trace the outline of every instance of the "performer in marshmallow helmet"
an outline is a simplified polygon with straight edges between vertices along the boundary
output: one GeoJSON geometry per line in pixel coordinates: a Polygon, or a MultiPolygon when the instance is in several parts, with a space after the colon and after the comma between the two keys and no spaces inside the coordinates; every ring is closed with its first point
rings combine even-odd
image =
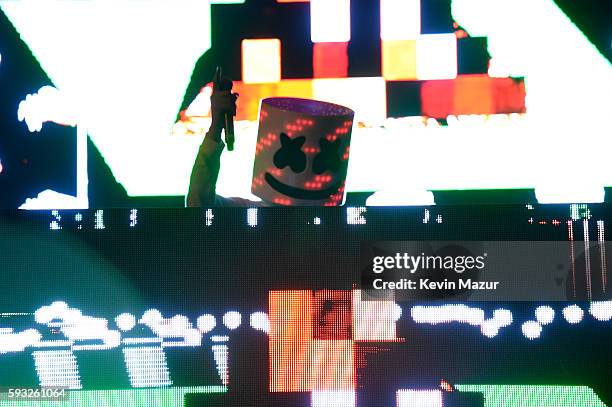
{"type": "Polygon", "coordinates": [[[228,122],[228,115],[235,115],[238,95],[229,91],[221,91],[215,86],[211,99],[212,123],[200,147],[192,170],[187,198],[187,207],[233,206],[265,206],[274,205],[297,206],[338,206],[343,204],[345,199],[345,182],[348,168],[349,150],[354,113],[351,109],[336,104],[306,99],[278,97],[263,99],[260,106],[259,125],[251,190],[253,194],[261,198],[263,202],[256,202],[241,198],[227,198],[216,195],[216,184],[220,168],[220,158],[226,144],[221,140],[222,131],[228,122]]]}

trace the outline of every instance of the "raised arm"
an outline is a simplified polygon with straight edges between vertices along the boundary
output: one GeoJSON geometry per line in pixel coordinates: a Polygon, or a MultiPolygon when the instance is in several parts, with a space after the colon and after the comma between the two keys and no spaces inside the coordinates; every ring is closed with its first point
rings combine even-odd
{"type": "Polygon", "coordinates": [[[216,185],[220,168],[220,157],[225,146],[221,139],[221,135],[224,125],[224,117],[227,112],[235,114],[236,110],[236,102],[238,95],[227,91],[219,91],[215,90],[211,97],[211,101],[212,123],[198,151],[191,174],[189,188],[186,203],[188,207],[216,206],[222,202],[222,199],[216,195],[216,185]]]}

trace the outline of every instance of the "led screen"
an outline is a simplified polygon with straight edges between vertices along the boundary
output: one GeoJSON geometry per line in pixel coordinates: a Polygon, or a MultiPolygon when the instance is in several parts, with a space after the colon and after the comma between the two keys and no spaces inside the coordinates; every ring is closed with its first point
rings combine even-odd
{"type": "MultiPolygon", "coordinates": [[[[371,240],[469,240],[555,242],[589,247],[609,265],[601,249],[610,212],[604,205],[487,207],[297,209],[121,210],[2,212],[0,220],[0,263],[3,281],[0,287],[0,406],[371,406],[607,406],[612,402],[610,382],[612,301],[572,296],[566,301],[461,301],[456,298],[428,301],[370,300],[360,287],[359,243],[371,240]],[[38,389],[43,388],[65,389],[64,399],[10,399],[8,389],[38,389]]],[[[575,293],[601,284],[609,290],[607,267],[595,267],[596,257],[575,256],[575,293]]]]}

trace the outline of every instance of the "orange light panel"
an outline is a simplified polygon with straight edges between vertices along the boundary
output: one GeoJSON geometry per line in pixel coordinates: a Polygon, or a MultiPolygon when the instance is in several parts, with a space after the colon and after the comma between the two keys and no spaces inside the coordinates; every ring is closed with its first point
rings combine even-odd
{"type": "Polygon", "coordinates": [[[383,77],[387,80],[413,80],[417,79],[416,40],[382,40],[382,69],[383,77]]]}
{"type": "Polygon", "coordinates": [[[236,120],[257,120],[260,101],[264,98],[280,96],[285,97],[293,97],[311,99],[313,98],[313,92],[312,79],[293,79],[289,80],[285,79],[275,83],[253,84],[247,84],[243,82],[234,82],[234,86],[233,90],[240,95],[237,105],[237,109],[236,120]]]}
{"type": "Polygon", "coordinates": [[[478,75],[459,75],[455,81],[454,98],[454,114],[458,115],[473,114],[490,114],[494,113],[492,80],[488,75],[478,75]]]}
{"type": "Polygon", "coordinates": [[[270,392],[307,392],[312,390],[311,366],[312,354],[312,349],[311,342],[288,342],[282,341],[269,344],[269,355],[270,359],[269,366],[270,371],[269,378],[269,385],[270,392]]]}
{"type": "Polygon", "coordinates": [[[271,291],[269,295],[269,316],[270,322],[269,345],[269,366],[270,370],[269,385],[271,392],[303,392],[312,390],[311,364],[312,358],[312,294],[308,291],[271,291]]]}
{"type": "Polygon", "coordinates": [[[251,84],[268,83],[274,83],[280,81],[281,75],[281,44],[279,39],[246,39],[242,41],[242,76],[243,82],[251,84]]]}
{"type": "Polygon", "coordinates": [[[282,80],[277,84],[275,96],[294,97],[301,98],[306,98],[310,99],[313,98],[313,83],[312,79],[292,79],[290,80],[282,80]]]}
{"type": "Polygon", "coordinates": [[[313,76],[316,78],[342,78],[348,76],[348,42],[338,42],[336,43],[314,43],[313,50],[313,76]]]}
{"type": "Polygon", "coordinates": [[[312,295],[310,291],[299,291],[271,291],[269,295],[270,311],[270,331],[269,335],[271,343],[279,340],[302,341],[310,341],[312,338],[312,322],[311,318],[312,300],[312,295]]]}
{"type": "Polygon", "coordinates": [[[233,91],[238,93],[240,95],[237,104],[236,120],[257,120],[257,117],[259,109],[260,99],[275,95],[277,92],[277,83],[259,84],[247,84],[243,82],[234,82],[233,91]]]}

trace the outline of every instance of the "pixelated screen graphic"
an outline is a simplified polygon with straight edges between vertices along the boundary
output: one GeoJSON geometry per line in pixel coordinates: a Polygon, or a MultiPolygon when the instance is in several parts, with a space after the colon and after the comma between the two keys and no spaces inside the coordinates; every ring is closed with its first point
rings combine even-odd
{"type": "Polygon", "coordinates": [[[602,282],[609,291],[607,252],[597,249],[606,239],[605,225],[611,220],[608,205],[580,205],[464,206],[393,208],[262,208],[0,211],[0,406],[310,406],[471,406],[488,407],[611,406],[612,398],[610,380],[612,325],[612,301],[571,297],[569,301],[400,301],[390,298],[370,300],[359,287],[360,242],[374,240],[462,240],[571,242],[586,248],[582,256],[575,255],[574,284],[577,293],[602,282]],[[14,398],[9,389],[63,389],[66,393],[62,399],[14,398]],[[593,268],[599,255],[605,267],[593,268]]]}
{"type": "MultiPolygon", "coordinates": [[[[386,206],[449,203],[447,192],[458,192],[460,201],[487,201],[547,203],[605,202],[605,190],[612,185],[612,172],[606,158],[612,84],[609,12],[602,1],[538,0],[214,0],[156,1],[50,0],[43,3],[24,0],[0,0],[0,206],[6,208],[55,209],[59,208],[183,206],[195,154],[210,123],[211,78],[217,65],[234,81],[234,90],[240,94],[235,125],[236,149],[222,155],[217,191],[221,196],[254,198],[251,190],[261,98],[296,97],[337,103],[356,111],[345,192],[363,197],[361,204],[386,206]]],[[[278,136],[269,147],[280,147],[278,136]]]]}

